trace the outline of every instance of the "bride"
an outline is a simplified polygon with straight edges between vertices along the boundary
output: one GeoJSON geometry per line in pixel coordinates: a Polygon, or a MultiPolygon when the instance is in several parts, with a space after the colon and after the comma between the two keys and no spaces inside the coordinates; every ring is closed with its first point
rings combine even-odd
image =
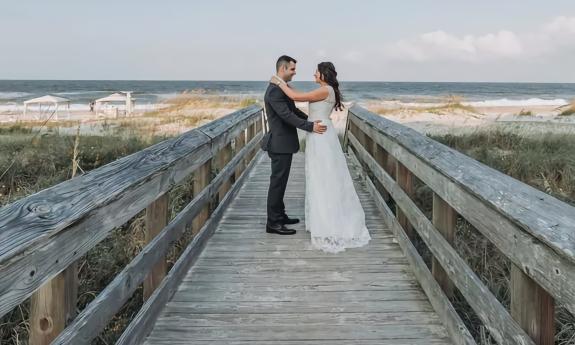
{"type": "Polygon", "coordinates": [[[354,187],[340,143],[330,117],[333,110],[342,110],[341,95],[334,65],[330,62],[323,62],[318,64],[317,69],[314,75],[316,83],[320,85],[317,89],[306,93],[295,90],[277,76],[272,77],[271,82],[279,86],[289,98],[295,101],[309,102],[309,121],[321,120],[327,127],[327,131],[322,135],[311,133],[306,135],[305,156],[305,173],[306,179],[305,208],[306,230],[311,233],[311,241],[313,246],[324,251],[335,253],[350,248],[365,246],[371,238],[365,223],[365,215],[354,187]]]}

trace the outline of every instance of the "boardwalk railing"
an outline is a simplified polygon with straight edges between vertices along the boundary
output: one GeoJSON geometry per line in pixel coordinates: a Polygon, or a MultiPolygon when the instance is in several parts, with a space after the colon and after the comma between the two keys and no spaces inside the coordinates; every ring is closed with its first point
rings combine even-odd
{"type": "Polygon", "coordinates": [[[344,143],[350,153],[367,172],[366,182],[386,219],[387,225],[393,230],[402,249],[408,258],[422,287],[444,322],[456,344],[474,344],[473,340],[449,301],[455,286],[499,344],[553,344],[554,332],[554,301],[575,313],[575,208],[426,137],[413,130],[356,106],[350,108],[344,143]],[[504,254],[511,261],[511,303],[510,312],[501,304],[452,246],[457,214],[465,219],[504,254]],[[430,221],[412,200],[414,176],[433,191],[433,215],[430,221]],[[431,271],[412,243],[415,230],[433,255],[431,271]],[[392,199],[395,205],[395,216],[386,202],[392,199]]]}
{"type": "Polygon", "coordinates": [[[237,192],[255,160],[263,132],[261,106],[251,106],[214,121],[204,126],[121,159],[6,206],[0,210],[0,316],[4,315],[31,296],[31,344],[87,344],[98,335],[143,282],[146,301],[119,341],[120,345],[139,343],[163,306],[197,257],[229,202],[237,192]],[[77,317],[73,317],[75,309],[75,272],[69,268],[84,254],[108,236],[113,229],[124,224],[146,208],[147,239],[149,243],[77,317]],[[194,199],[168,224],[168,191],[192,175],[194,176],[193,189],[194,199]],[[195,236],[168,273],[165,257],[172,246],[190,226],[195,236]]]}

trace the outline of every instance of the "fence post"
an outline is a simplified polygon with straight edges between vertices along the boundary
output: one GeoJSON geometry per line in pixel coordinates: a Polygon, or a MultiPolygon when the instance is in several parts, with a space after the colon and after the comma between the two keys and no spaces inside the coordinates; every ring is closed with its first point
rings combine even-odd
{"type": "MultiPolygon", "coordinates": [[[[382,169],[387,171],[388,159],[388,153],[380,145],[375,142],[374,143],[374,158],[375,160],[379,165],[382,169]]],[[[382,197],[384,201],[389,202],[390,198],[390,196],[388,192],[378,183],[380,186],[382,197]]]]}
{"type": "MultiPolygon", "coordinates": [[[[230,160],[232,159],[232,146],[231,141],[219,151],[218,156],[218,171],[222,171],[230,160]]],[[[225,180],[219,189],[219,200],[223,200],[227,192],[231,188],[231,183],[229,179],[225,180]]]]}
{"type": "MultiPolygon", "coordinates": [[[[235,141],[235,154],[237,154],[246,144],[246,131],[242,130],[240,134],[237,137],[235,141]]],[[[245,164],[244,160],[243,160],[238,163],[237,169],[236,167],[235,172],[235,179],[239,178],[244,170],[245,168],[245,164]]]]}
{"type": "MultiPolygon", "coordinates": [[[[405,192],[411,199],[414,193],[412,173],[402,164],[396,160],[396,180],[399,185],[405,192]]],[[[403,213],[400,208],[396,204],[396,217],[399,223],[402,227],[409,238],[413,239],[414,231],[406,216],[403,213]]]]}
{"type": "Polygon", "coordinates": [[[50,344],[62,331],[65,327],[66,318],[65,283],[65,274],[62,272],[40,287],[31,297],[30,331],[29,344],[38,345],[50,344]]]}
{"type": "MultiPolygon", "coordinates": [[[[211,158],[194,172],[193,185],[193,193],[194,197],[200,193],[209,185],[211,178],[211,158]]],[[[196,235],[209,217],[210,215],[210,201],[198,214],[194,219],[192,225],[192,233],[196,235]]]]}
{"type": "Polygon", "coordinates": [[[554,299],[541,287],[518,267],[512,263],[511,272],[511,315],[534,341],[538,345],[554,345],[554,299]]]}
{"type": "MultiPolygon", "coordinates": [[[[454,242],[457,218],[457,214],[455,210],[437,194],[433,193],[433,201],[432,222],[435,227],[451,245],[454,242]]],[[[432,260],[432,273],[438,283],[449,298],[453,297],[453,284],[445,271],[438,261],[434,257],[432,260]]]]}
{"type": "MultiPolygon", "coordinates": [[[[149,205],[146,209],[146,215],[145,222],[146,224],[145,239],[146,244],[151,242],[164,228],[168,224],[169,218],[169,197],[167,193],[165,193],[149,205]]],[[[148,299],[166,275],[167,269],[167,264],[165,260],[161,260],[155,264],[155,265],[144,281],[143,286],[143,297],[144,301],[148,299]]]]}

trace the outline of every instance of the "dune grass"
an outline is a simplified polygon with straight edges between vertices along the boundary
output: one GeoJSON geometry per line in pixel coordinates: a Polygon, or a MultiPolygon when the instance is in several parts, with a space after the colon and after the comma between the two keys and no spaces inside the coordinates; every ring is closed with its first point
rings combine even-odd
{"type": "MultiPolygon", "coordinates": [[[[532,136],[524,136],[504,130],[477,131],[472,134],[431,136],[433,139],[460,151],[485,164],[570,204],[575,206],[575,135],[549,133],[532,136]]],[[[465,220],[461,218],[458,221],[454,247],[503,305],[509,308],[510,302],[510,270],[511,264],[507,257],[465,220]]],[[[478,317],[460,295],[456,294],[453,302],[458,312],[471,330],[479,344],[488,345],[495,343],[481,323],[478,317]]],[[[575,317],[559,304],[556,308],[556,329],[555,344],[562,345],[575,344],[575,317]]],[[[421,184],[416,190],[417,204],[431,218],[431,189],[421,184]]],[[[429,256],[428,250],[422,249],[420,244],[417,249],[422,250],[422,256],[429,256]]]]}
{"type": "Polygon", "coordinates": [[[516,115],[521,116],[532,116],[534,115],[532,111],[523,109],[516,115]]]}
{"type": "Polygon", "coordinates": [[[444,115],[463,112],[466,113],[478,114],[479,112],[474,107],[463,104],[463,98],[455,95],[448,95],[439,102],[429,106],[424,106],[424,102],[415,106],[402,105],[401,107],[397,108],[376,105],[368,107],[369,111],[382,115],[386,115],[396,113],[430,113],[438,115],[444,115]]]}

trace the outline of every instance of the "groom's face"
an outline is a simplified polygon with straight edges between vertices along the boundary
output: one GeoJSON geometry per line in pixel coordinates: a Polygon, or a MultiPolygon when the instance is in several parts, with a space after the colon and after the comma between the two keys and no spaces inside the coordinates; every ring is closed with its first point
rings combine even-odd
{"type": "Polygon", "coordinates": [[[294,75],[296,74],[296,64],[293,62],[288,63],[290,64],[284,65],[282,66],[283,70],[282,76],[281,76],[284,81],[288,82],[292,80],[294,75]]]}

